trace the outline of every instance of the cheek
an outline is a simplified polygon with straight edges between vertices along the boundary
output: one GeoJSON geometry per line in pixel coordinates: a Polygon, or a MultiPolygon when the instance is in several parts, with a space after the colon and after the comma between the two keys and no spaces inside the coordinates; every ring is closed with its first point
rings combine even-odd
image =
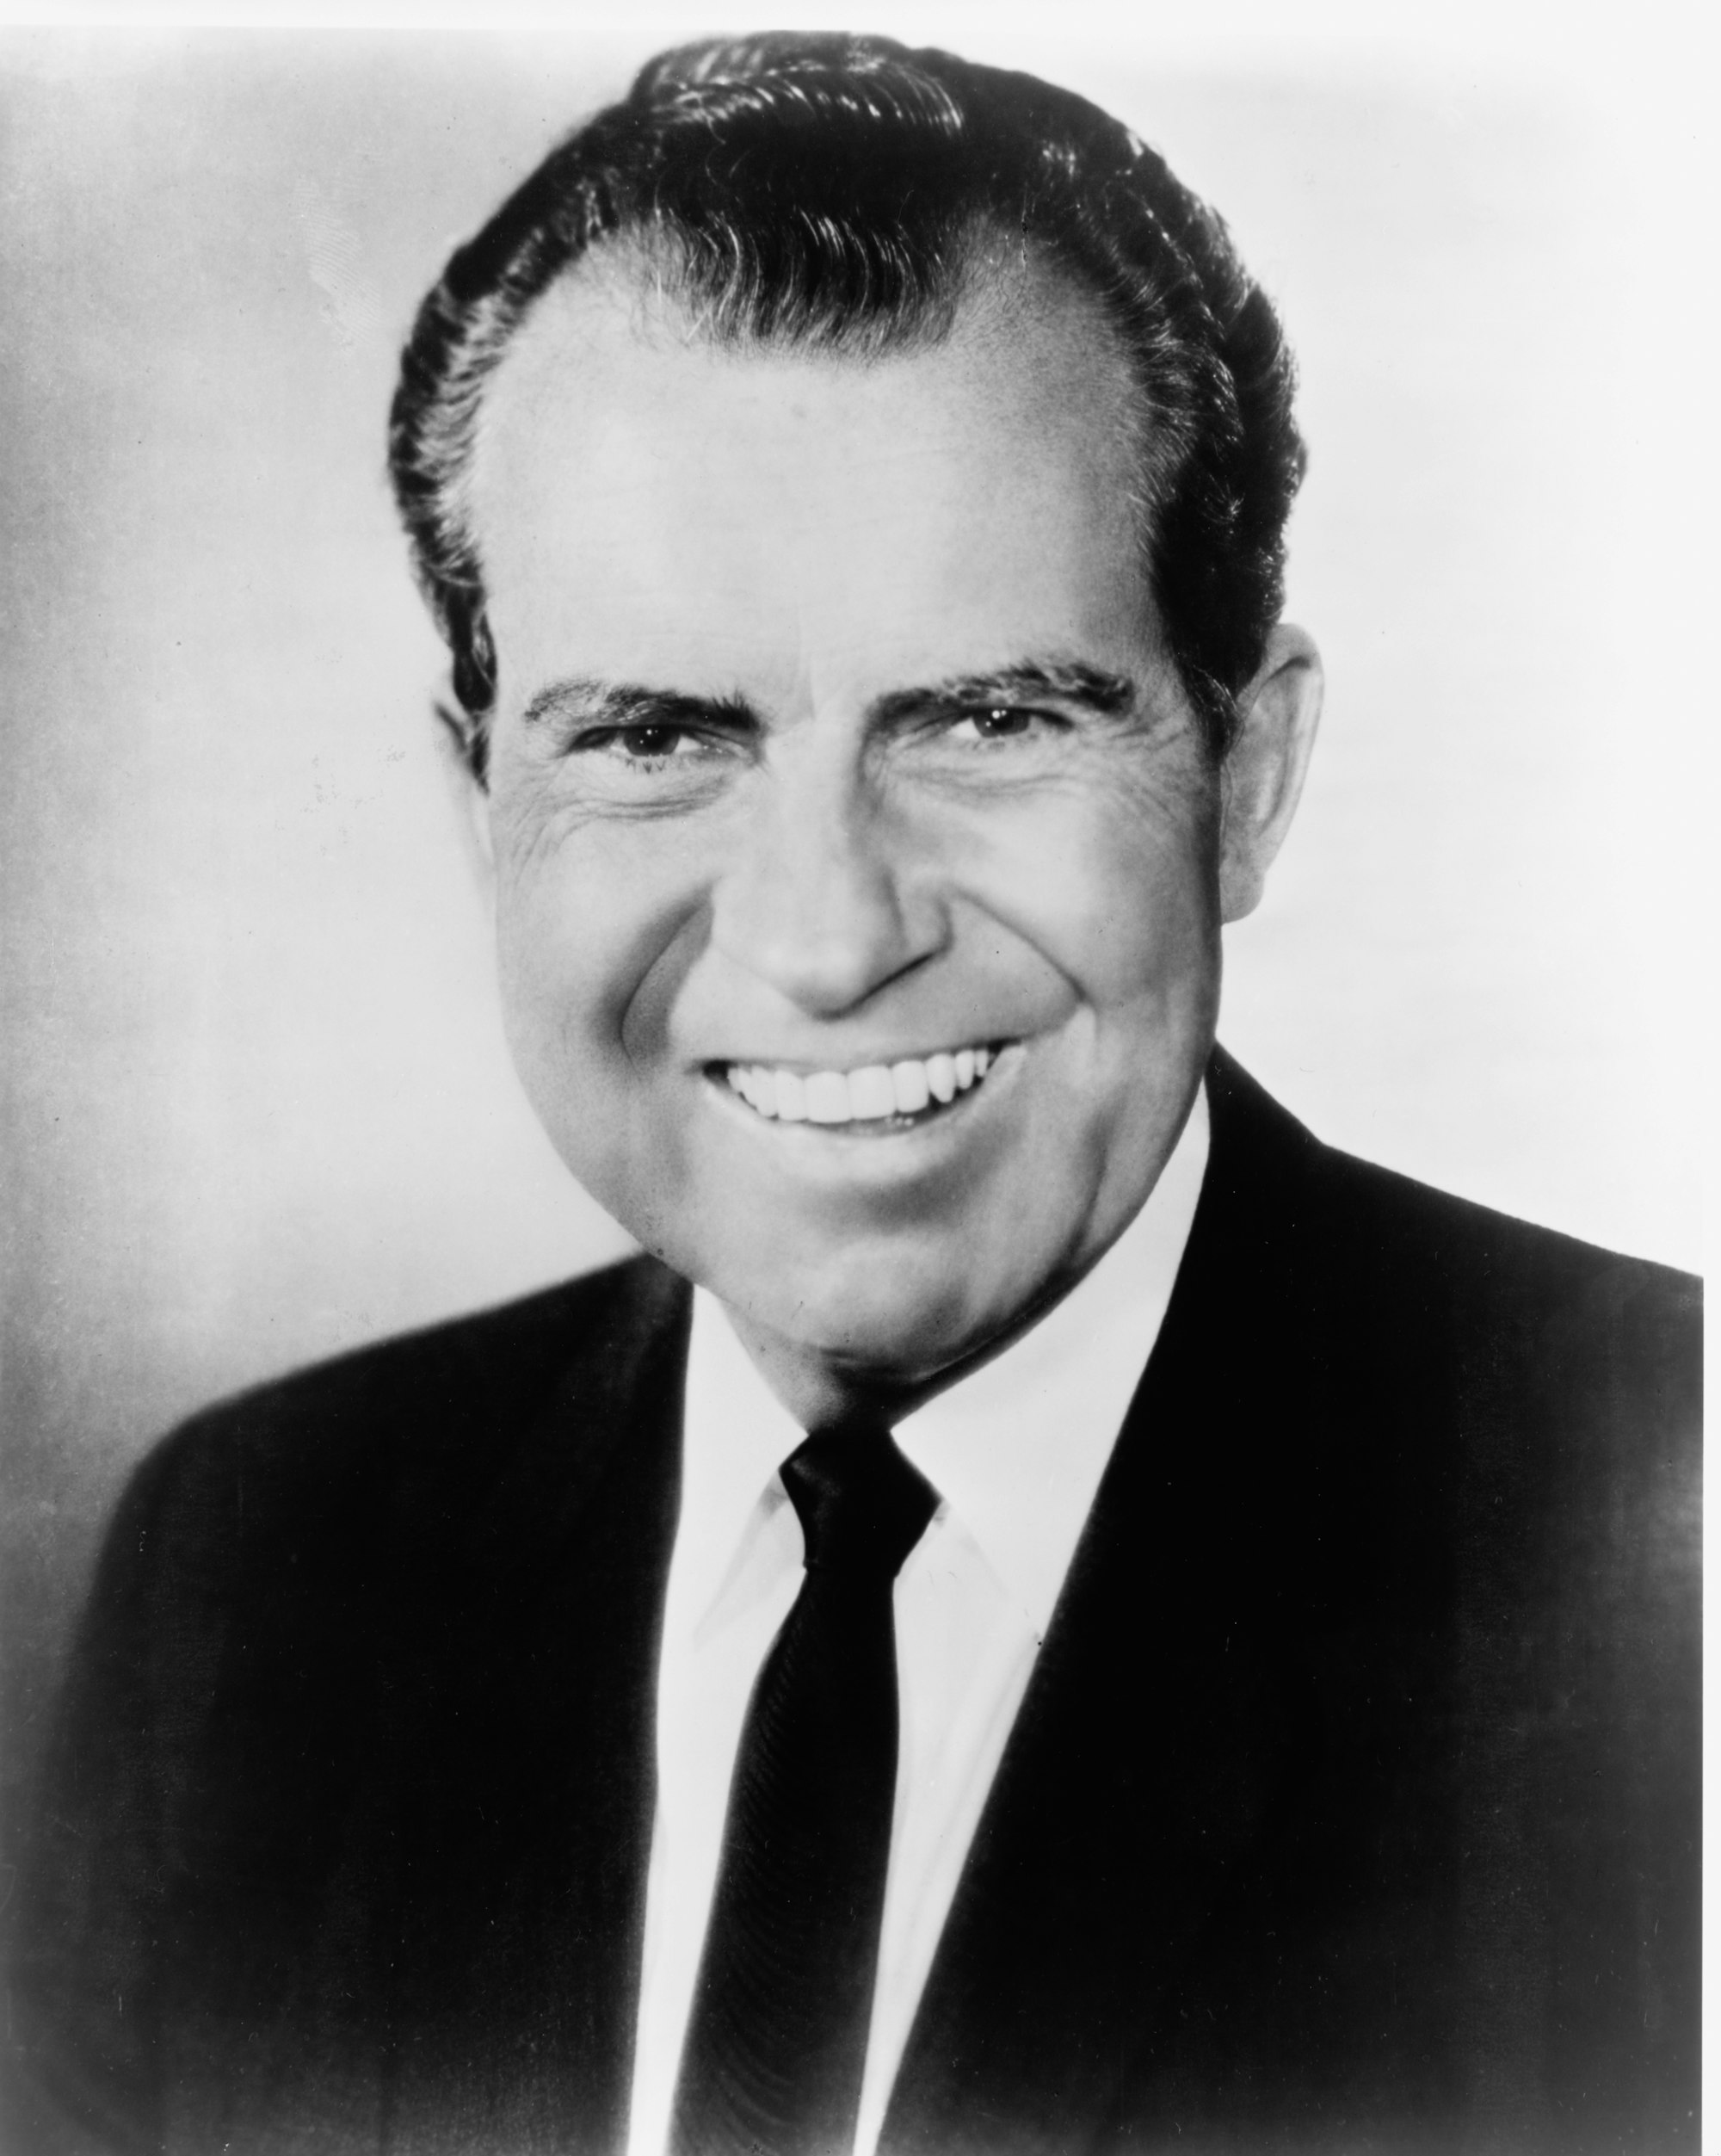
{"type": "Polygon", "coordinates": [[[525,1092],[560,1156],[579,1181],[614,1210],[625,1198],[625,1166],[630,1154],[650,1148],[639,1127],[651,1105],[624,1040],[624,1027],[638,991],[642,959],[623,919],[606,905],[601,888],[583,878],[558,874],[532,877],[497,892],[497,958],[505,1028],[512,1057],[525,1092]]]}
{"type": "Polygon", "coordinates": [[[686,1210],[693,1170],[684,1103],[675,1097],[674,1067],[663,1052],[662,1016],[674,999],[664,982],[678,946],[645,931],[595,877],[560,875],[532,879],[498,898],[498,956],[506,1031],[523,1090],[560,1158],[578,1182],[642,1243],[675,1259],[673,1226],[686,1210]]]}
{"type": "Polygon", "coordinates": [[[1104,1008],[1142,1005],[1169,1022],[1185,1010],[1203,1014],[1217,992],[1219,942],[1217,856],[1212,848],[1188,843],[1187,835],[1180,835],[1181,843],[1152,845],[1119,864],[1106,896],[1083,923],[1091,958],[1095,998],[1104,1008]]]}
{"type": "Polygon", "coordinates": [[[1040,800],[1010,828],[994,832],[984,870],[986,909],[1059,971],[1103,1032],[1107,1021],[1204,1007],[1217,987],[1219,920],[1216,821],[1200,798],[1169,797],[1120,783],[1110,788],[1084,788],[1055,803],[1040,800]]]}
{"type": "Polygon", "coordinates": [[[591,942],[535,921],[530,911],[497,905],[497,962],[505,1032],[516,1072],[537,1115],[568,1165],[584,1181],[591,1165],[585,1154],[596,1134],[594,1125],[608,1121],[605,1060],[601,1047],[605,984],[591,942]]]}
{"type": "Polygon", "coordinates": [[[698,871],[676,848],[620,841],[598,821],[572,831],[517,825],[506,832],[510,843],[497,862],[497,924],[499,967],[510,1033],[520,1052],[553,1055],[582,1071],[627,1062],[644,1069],[665,1051],[664,1016],[701,914],[698,871]]]}

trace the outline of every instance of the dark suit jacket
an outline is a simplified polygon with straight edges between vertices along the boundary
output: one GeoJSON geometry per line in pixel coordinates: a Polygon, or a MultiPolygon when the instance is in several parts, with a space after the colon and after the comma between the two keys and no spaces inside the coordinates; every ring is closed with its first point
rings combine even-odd
{"type": "MultiPolygon", "coordinates": [[[[889,2150],[1656,2150],[1696,2147],[1698,1601],[1694,1283],[1464,1204],[1323,1148],[1221,1056],[1213,1066],[1212,1162],[1172,1306],[1106,1475],[971,1854],[893,2094],[889,2150]]],[[[687,1288],[641,1259],[500,1311],[367,1350],[219,1407],[145,1461],[119,1513],[80,1642],[29,1885],[18,1992],[37,2066],[122,2147],[526,2155],[614,2147],[625,2125],[652,1796],[654,1654],[676,1503],[687,1288]]]]}

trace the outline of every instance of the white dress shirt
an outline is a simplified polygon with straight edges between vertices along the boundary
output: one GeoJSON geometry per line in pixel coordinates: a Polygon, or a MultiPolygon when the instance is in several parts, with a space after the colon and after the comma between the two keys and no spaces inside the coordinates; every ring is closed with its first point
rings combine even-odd
{"type": "MultiPolygon", "coordinates": [[[[1072,1292],[1017,1344],[896,1425],[897,1442],[941,1496],[936,1514],[894,1584],[900,1731],[897,1786],[879,1957],[854,2153],[873,2156],[893,2081],[972,1837],[1101,1474],[1159,1331],[1194,1214],[1208,1150],[1205,1090],[1148,1202],[1121,1238],[1072,1292]]],[[[805,1435],[762,1379],[713,1296],[696,1290],[688,1367],[681,1510],[668,1586],[657,1703],[657,1803],[650,1868],[629,2156],[663,2156],[719,1857],[729,1786],[751,1686],[803,1579],[801,1529],[776,1471],[805,1435]]]]}

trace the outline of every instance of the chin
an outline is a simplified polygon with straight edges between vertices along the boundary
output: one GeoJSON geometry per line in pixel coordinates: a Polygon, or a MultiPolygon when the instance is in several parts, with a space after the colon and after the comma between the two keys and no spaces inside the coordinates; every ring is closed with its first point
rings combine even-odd
{"type": "Polygon", "coordinates": [[[710,1276],[706,1283],[719,1298],[793,1347],[832,1366],[909,1383],[927,1380],[985,1344],[1009,1323],[1015,1304],[1000,1282],[996,1295],[984,1294],[959,1249],[908,1254],[887,1245],[883,1249],[848,1249],[774,1272],[770,1279],[710,1276]]]}

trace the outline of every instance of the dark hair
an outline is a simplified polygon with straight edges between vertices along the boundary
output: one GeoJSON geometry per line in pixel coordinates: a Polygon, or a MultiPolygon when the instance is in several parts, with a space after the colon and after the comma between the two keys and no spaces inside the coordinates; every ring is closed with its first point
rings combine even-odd
{"type": "Polygon", "coordinates": [[[405,351],[391,418],[391,472],[421,584],[450,650],[460,714],[447,714],[480,778],[497,676],[479,558],[463,501],[483,389],[533,303],[597,242],[614,238],[648,246],[712,337],[875,352],[943,334],[989,237],[1052,266],[1091,297],[1120,343],[1146,419],[1133,486],[1144,503],[1147,570],[1171,653],[1216,756],[1230,744],[1237,694],[1255,671],[1282,602],[1284,524],[1305,461],[1292,411],[1293,366],[1273,306],[1241,266],[1222,221],[1175,179],[1159,156],[1088,101],[1033,78],[870,36],[776,32],[672,49],[645,65],[629,93],[567,137],[450,263],[422,307],[405,351]]]}

